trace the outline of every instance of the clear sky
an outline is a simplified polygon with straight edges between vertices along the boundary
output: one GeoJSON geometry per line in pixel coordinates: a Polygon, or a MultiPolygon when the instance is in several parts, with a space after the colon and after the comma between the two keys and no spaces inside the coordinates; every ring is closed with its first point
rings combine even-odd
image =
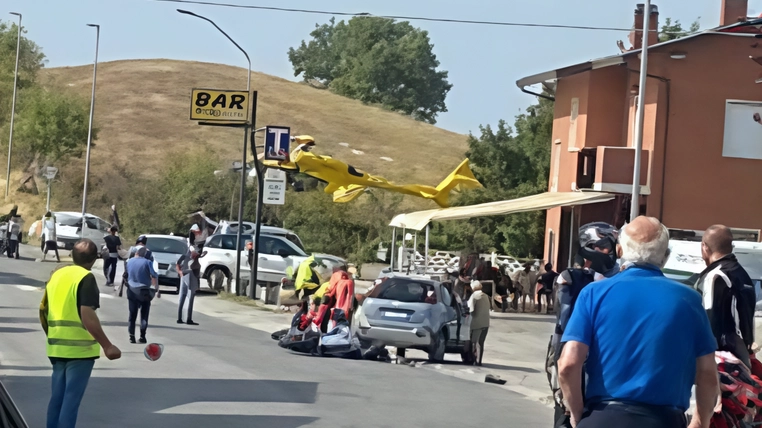
{"type": "MultiPolygon", "coordinates": [[[[250,53],[255,70],[296,81],[286,54],[288,49],[308,37],[315,24],[327,22],[331,16],[155,2],[150,0],[0,0],[0,20],[13,19],[7,12],[21,12],[27,36],[42,46],[50,67],[87,64],[94,60],[94,30],[84,24],[101,24],[100,61],[127,59],[164,58],[205,61],[245,66],[243,55],[208,23],[177,13],[174,9],[183,8],[210,17],[250,53]]],[[[617,53],[616,40],[626,40],[627,32],[487,26],[417,21],[411,23],[428,31],[442,69],[449,71],[449,81],[454,85],[446,100],[449,111],[439,116],[438,126],[461,133],[477,132],[480,124],[495,124],[501,118],[513,124],[513,117],[534,101],[533,97],[521,93],[514,83],[519,78],[563,66],[617,53]]],[[[537,23],[606,26],[631,28],[636,0],[589,0],[585,1],[551,0],[217,0],[226,3],[325,10],[343,12],[366,12],[378,15],[401,15],[537,23]]],[[[660,21],[667,17],[679,19],[686,25],[699,17],[702,29],[718,26],[721,0],[672,0],[656,2],[660,9],[660,21]]],[[[762,0],[749,0],[750,15],[757,16],[762,10],[762,0]]],[[[246,85],[242,76],[241,87],[246,85]]]]}

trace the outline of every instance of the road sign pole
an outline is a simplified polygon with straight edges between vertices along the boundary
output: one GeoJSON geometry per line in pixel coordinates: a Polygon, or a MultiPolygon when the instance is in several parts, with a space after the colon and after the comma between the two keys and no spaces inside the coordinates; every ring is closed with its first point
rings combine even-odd
{"type": "Polygon", "coordinates": [[[48,179],[47,186],[47,194],[46,209],[46,213],[50,211],[50,207],[51,189],[51,179],[48,179]]]}
{"type": "MultiPolygon", "coordinates": [[[[257,282],[258,265],[259,257],[259,241],[261,230],[261,221],[264,189],[263,180],[263,167],[258,158],[254,136],[253,134],[251,147],[254,160],[254,167],[256,172],[257,186],[257,196],[255,220],[255,229],[253,247],[253,258],[251,266],[249,296],[252,300],[256,298],[256,294],[255,290],[257,282]]],[[[251,129],[255,130],[257,103],[257,92],[252,93],[252,106],[251,129]]]]}

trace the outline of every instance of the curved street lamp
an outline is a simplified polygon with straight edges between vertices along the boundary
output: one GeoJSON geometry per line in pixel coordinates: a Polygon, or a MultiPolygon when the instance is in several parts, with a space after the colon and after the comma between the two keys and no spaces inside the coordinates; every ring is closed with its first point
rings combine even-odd
{"type": "Polygon", "coordinates": [[[9,195],[10,181],[11,160],[13,136],[15,111],[17,88],[18,73],[20,48],[21,30],[21,24],[22,16],[20,13],[10,12],[11,15],[18,16],[17,33],[17,46],[14,77],[14,84],[12,100],[12,106],[10,124],[10,132],[8,153],[7,162],[7,172],[6,179],[5,198],[7,199],[9,195]]]}
{"type": "Polygon", "coordinates": [[[86,224],[85,218],[87,202],[88,182],[89,177],[90,155],[92,140],[92,136],[94,113],[95,94],[98,58],[100,25],[95,24],[85,24],[89,27],[92,27],[96,29],[96,43],[92,85],[91,98],[91,104],[89,118],[89,122],[87,142],[85,171],[82,206],[82,216],[81,235],[84,239],[86,224]]]}
{"type": "MultiPolygon", "coordinates": [[[[236,255],[236,268],[235,276],[237,292],[236,294],[240,294],[241,288],[240,276],[242,237],[242,228],[246,178],[246,174],[241,174],[240,192],[239,199],[237,240],[236,241],[237,250],[236,255]]],[[[249,56],[245,50],[214,22],[208,18],[186,10],[176,9],[180,13],[195,17],[206,21],[210,23],[242,52],[245,56],[248,64],[247,83],[247,97],[251,98],[251,61],[249,56]]],[[[256,284],[258,264],[258,254],[255,253],[254,257],[250,282],[251,291],[249,295],[254,296],[254,288],[256,284]]],[[[244,127],[243,153],[242,164],[246,165],[249,130],[250,125],[247,112],[247,121],[244,127]]],[[[258,221],[255,230],[255,235],[254,240],[258,245],[260,228],[260,221],[258,221]]],[[[255,243],[255,252],[258,252],[258,247],[255,243]]]]}

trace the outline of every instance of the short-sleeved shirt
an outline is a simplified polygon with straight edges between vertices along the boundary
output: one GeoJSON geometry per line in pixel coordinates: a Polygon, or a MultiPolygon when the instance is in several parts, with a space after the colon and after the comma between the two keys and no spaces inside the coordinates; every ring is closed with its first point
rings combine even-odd
{"type": "Polygon", "coordinates": [[[142,257],[134,257],[127,262],[128,284],[131,288],[151,287],[151,278],[158,278],[158,276],[154,269],[152,261],[142,257]]]}
{"type": "Polygon", "coordinates": [[[553,290],[555,281],[559,274],[551,270],[541,275],[538,281],[542,284],[545,290],[553,290]]]}
{"type": "Polygon", "coordinates": [[[586,402],[621,401],[663,406],[671,406],[684,411],[689,407],[689,401],[696,374],[696,358],[714,353],[717,345],[701,302],[701,296],[691,288],[664,277],[658,268],[650,266],[634,266],[613,277],[592,283],[580,292],[573,313],[563,336],[562,342],[575,341],[588,345],[586,402]]]}
{"type": "MultiPolygon", "coordinates": [[[[84,306],[90,307],[97,310],[100,307],[99,302],[99,298],[100,294],[96,279],[92,273],[88,273],[80,282],[77,289],[77,307],[81,320],[81,307],[84,306]]],[[[50,357],[51,362],[70,360],[66,358],[50,357]]],[[[84,359],[95,359],[98,357],[92,357],[84,359]]]]}
{"type": "Polygon", "coordinates": [[[104,237],[105,243],[111,257],[118,257],[118,247],[122,245],[122,243],[119,237],[115,235],[108,235],[104,237]]]}

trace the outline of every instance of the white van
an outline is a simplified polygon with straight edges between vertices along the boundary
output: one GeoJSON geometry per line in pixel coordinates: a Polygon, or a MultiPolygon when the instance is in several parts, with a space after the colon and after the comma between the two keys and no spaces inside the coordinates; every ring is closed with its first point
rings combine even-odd
{"type": "MultiPolygon", "coordinates": [[[[671,251],[670,256],[663,269],[665,276],[686,284],[692,286],[696,283],[700,274],[706,267],[701,254],[701,241],[670,240],[669,246],[671,251]]],[[[734,253],[742,267],[746,270],[753,281],[757,298],[757,311],[762,310],[762,243],[743,241],[733,241],[734,253]]]]}

